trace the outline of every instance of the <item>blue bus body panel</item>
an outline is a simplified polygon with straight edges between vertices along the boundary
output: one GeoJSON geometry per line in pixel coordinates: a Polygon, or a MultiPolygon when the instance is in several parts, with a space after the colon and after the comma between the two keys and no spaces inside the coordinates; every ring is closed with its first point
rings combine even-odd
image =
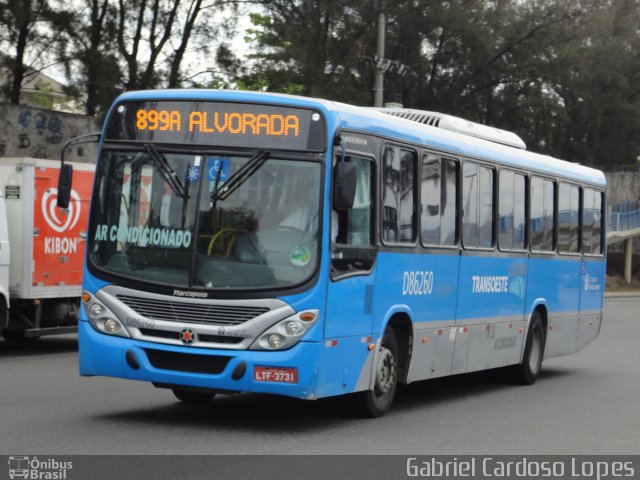
{"type": "MultiPolygon", "coordinates": [[[[322,216],[322,255],[316,282],[307,292],[278,297],[298,312],[308,309],[318,309],[321,317],[300,343],[285,351],[264,351],[196,348],[138,341],[99,333],[89,324],[83,306],[79,321],[80,369],[81,375],[104,375],[172,385],[182,385],[223,390],[280,394],[301,398],[317,398],[370,389],[377,344],[390,317],[400,313],[410,320],[412,327],[414,362],[428,362],[409,373],[409,380],[500,366],[483,358],[493,348],[507,346],[514,349],[508,361],[521,354],[526,324],[536,306],[541,305],[549,312],[550,322],[558,320],[569,336],[575,334],[570,322],[580,322],[581,311],[593,317],[593,324],[603,305],[604,259],[520,254],[504,257],[492,252],[466,252],[456,248],[418,252],[419,246],[404,253],[400,248],[379,250],[372,272],[335,281],[330,280],[330,209],[326,201],[322,216]],[[216,376],[156,369],[150,363],[143,349],[150,349],[187,354],[231,356],[225,370],[216,376]],[[520,326],[517,343],[487,341],[487,351],[476,352],[467,334],[479,339],[488,323],[520,326]],[[298,382],[294,384],[255,381],[254,366],[298,368],[298,382]],[[443,345],[450,350],[443,367],[431,365],[432,359],[443,345]],[[232,380],[231,373],[241,361],[247,363],[247,371],[240,380],[232,380]],[[126,363],[125,353],[132,349],[141,366],[136,371],[126,363]],[[443,331],[441,344],[432,337],[443,331]]],[[[355,131],[411,143],[457,155],[492,161],[550,176],[560,176],[604,189],[607,183],[601,171],[397,118],[371,110],[322,100],[255,92],[189,90],[126,92],[115,102],[160,99],[262,103],[316,109],[324,115],[327,128],[324,198],[329,200],[331,189],[331,147],[338,131],[355,131]]],[[[85,270],[84,289],[93,294],[107,284],[85,270]]],[[[576,348],[588,341],[592,333],[581,334],[576,325],[576,348]]],[[[485,335],[494,335],[493,325],[485,335]]]]}
{"type": "Polygon", "coordinates": [[[321,344],[316,342],[301,342],[289,350],[276,352],[216,350],[174,346],[109,336],[98,332],[86,321],[81,321],[78,328],[79,333],[80,373],[85,376],[99,375],[179,386],[188,386],[229,391],[267,393],[285,395],[300,398],[315,398],[316,372],[321,344]],[[219,374],[201,374],[153,368],[144,349],[199,355],[225,356],[231,358],[224,370],[219,374]],[[252,378],[255,365],[271,367],[296,367],[298,371],[298,382],[294,384],[256,381],[252,378]],[[242,361],[247,363],[246,373],[238,380],[234,380],[230,377],[234,369],[242,361]],[[130,350],[134,353],[139,363],[139,368],[134,370],[125,360],[125,353],[130,350]]]}
{"type": "MultiPolygon", "coordinates": [[[[302,341],[292,348],[284,351],[266,351],[207,349],[188,346],[175,346],[107,335],[95,330],[88,321],[85,308],[81,308],[78,330],[79,338],[79,362],[81,376],[99,375],[179,386],[179,385],[221,390],[276,394],[306,399],[338,395],[355,391],[366,364],[370,366],[372,355],[367,346],[373,339],[369,336],[342,336],[332,341],[324,341],[325,310],[323,306],[326,282],[319,281],[311,290],[300,294],[279,298],[289,304],[297,311],[318,308],[321,316],[302,341]],[[185,354],[227,356],[231,358],[224,371],[217,375],[189,373],[154,368],[149,361],[144,349],[160,350],[185,354]],[[298,380],[296,384],[254,381],[254,366],[294,368],[298,369],[298,380]],[[242,360],[247,366],[246,372],[240,380],[232,380],[231,373],[242,360]],[[125,356],[128,350],[133,351],[140,365],[140,369],[133,369],[126,363],[125,356]]],[[[84,290],[93,294],[107,284],[94,278],[89,272],[85,272],[84,290]]],[[[344,298],[345,305],[353,300],[344,298]]]]}
{"type": "Polygon", "coordinates": [[[379,335],[390,315],[404,310],[414,322],[443,321],[453,321],[455,317],[458,291],[458,265],[460,257],[457,251],[452,254],[428,255],[382,252],[378,254],[376,278],[375,311],[376,324],[373,332],[379,335]]]}
{"type": "Polygon", "coordinates": [[[306,399],[338,395],[354,391],[367,361],[372,355],[360,337],[340,338],[334,345],[321,342],[301,342],[289,350],[275,352],[202,349],[190,347],[180,347],[110,336],[98,332],[84,319],[78,324],[80,374],[84,376],[106,376],[179,386],[181,385],[219,390],[276,394],[306,399]],[[224,371],[217,375],[191,373],[153,368],[144,349],[158,350],[185,354],[227,356],[232,357],[224,371]],[[253,376],[255,366],[297,368],[299,380],[294,384],[256,381],[253,376]],[[231,375],[235,367],[242,361],[247,364],[247,371],[240,380],[232,380],[231,375]],[[139,369],[134,369],[125,361],[125,355],[128,350],[133,351],[140,365],[139,369]]]}

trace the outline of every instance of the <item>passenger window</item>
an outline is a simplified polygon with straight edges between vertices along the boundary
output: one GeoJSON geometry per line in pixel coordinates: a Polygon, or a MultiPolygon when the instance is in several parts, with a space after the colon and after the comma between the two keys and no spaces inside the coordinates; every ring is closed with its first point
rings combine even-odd
{"type": "Polygon", "coordinates": [[[531,249],[534,251],[551,252],[555,250],[554,235],[555,215],[554,196],[555,182],[537,177],[533,177],[531,181],[531,211],[530,215],[531,249]]]}
{"type": "Polygon", "coordinates": [[[588,188],[584,189],[583,202],[583,253],[590,255],[598,255],[603,253],[603,249],[602,234],[603,230],[602,225],[603,218],[602,211],[602,193],[588,188]]]}
{"type": "Polygon", "coordinates": [[[525,225],[526,180],[524,175],[519,174],[506,170],[500,171],[499,194],[499,223],[498,238],[500,248],[504,250],[522,250],[526,248],[525,225]]]}
{"type": "Polygon", "coordinates": [[[580,190],[577,186],[561,183],[559,187],[558,204],[558,251],[565,253],[579,253],[579,208],[580,190]]]}
{"type": "Polygon", "coordinates": [[[463,169],[463,243],[465,247],[480,248],[490,248],[494,246],[493,208],[494,170],[471,162],[465,162],[463,169]]]}
{"type": "Polygon", "coordinates": [[[385,242],[392,243],[413,243],[416,237],[415,216],[416,192],[414,187],[416,166],[416,154],[412,151],[393,146],[387,146],[384,151],[383,161],[382,224],[382,237],[385,242]]]}
{"type": "Polygon", "coordinates": [[[456,245],[458,237],[457,220],[457,187],[459,172],[458,162],[450,159],[443,159],[438,156],[427,154],[422,158],[421,192],[421,236],[423,244],[432,245],[456,245]]]}

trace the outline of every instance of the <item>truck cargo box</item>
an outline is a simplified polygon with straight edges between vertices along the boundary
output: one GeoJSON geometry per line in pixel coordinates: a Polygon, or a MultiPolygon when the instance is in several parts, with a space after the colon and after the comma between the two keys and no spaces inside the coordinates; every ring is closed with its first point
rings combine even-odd
{"type": "Polygon", "coordinates": [[[81,293],[82,273],[85,250],[90,197],[93,183],[95,165],[74,162],[73,187],[69,209],[62,210],[56,206],[57,186],[60,167],[60,161],[29,158],[1,158],[0,163],[0,187],[5,196],[11,255],[9,278],[9,291],[11,299],[39,299],[69,297],[79,297],[81,293]]]}

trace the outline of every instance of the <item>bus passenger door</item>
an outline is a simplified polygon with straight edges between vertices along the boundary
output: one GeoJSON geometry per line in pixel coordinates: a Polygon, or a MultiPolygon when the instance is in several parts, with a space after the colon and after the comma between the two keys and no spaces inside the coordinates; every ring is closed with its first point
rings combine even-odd
{"type": "Polygon", "coordinates": [[[367,364],[371,357],[367,348],[371,341],[374,282],[374,269],[376,254],[373,232],[373,165],[371,161],[354,157],[346,157],[344,161],[355,164],[357,175],[355,197],[352,208],[341,208],[332,201],[331,222],[331,277],[328,284],[323,356],[318,374],[318,395],[333,395],[351,392],[357,389],[368,388],[367,364]],[[366,376],[365,386],[361,378],[362,374],[366,376]]]}
{"type": "Polygon", "coordinates": [[[582,225],[582,248],[583,252],[582,263],[582,273],[580,293],[580,307],[577,344],[578,351],[598,336],[602,317],[605,272],[604,249],[603,206],[604,202],[603,193],[584,187],[583,194],[582,225]]]}
{"type": "Polygon", "coordinates": [[[332,201],[331,222],[331,279],[329,283],[327,303],[327,318],[324,337],[328,339],[371,334],[371,322],[373,299],[375,249],[373,235],[373,166],[371,161],[362,158],[346,156],[344,161],[355,166],[356,179],[354,200],[352,208],[343,208],[332,201]]]}

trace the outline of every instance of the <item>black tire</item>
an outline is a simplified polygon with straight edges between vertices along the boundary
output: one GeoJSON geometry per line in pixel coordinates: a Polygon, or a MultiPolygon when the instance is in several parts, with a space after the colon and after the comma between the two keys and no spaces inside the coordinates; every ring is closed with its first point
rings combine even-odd
{"type": "Polygon", "coordinates": [[[522,363],[509,368],[509,379],[514,383],[522,385],[531,385],[535,383],[539,375],[541,369],[545,346],[545,342],[546,338],[541,315],[539,311],[534,311],[527,334],[526,343],[522,363]]]}
{"type": "Polygon", "coordinates": [[[2,331],[2,336],[7,342],[12,343],[31,343],[36,341],[40,339],[40,336],[33,336],[29,337],[25,336],[25,329],[19,330],[8,330],[2,331]]]}
{"type": "Polygon", "coordinates": [[[209,393],[201,392],[179,389],[171,389],[176,398],[185,403],[190,404],[207,404],[211,402],[215,397],[215,393],[209,393]]]}
{"type": "Polygon", "coordinates": [[[376,374],[374,389],[356,393],[353,399],[356,412],[363,417],[372,418],[382,417],[389,411],[394,399],[396,393],[398,382],[398,351],[397,340],[393,329],[387,328],[383,336],[380,347],[376,356],[376,365],[374,366],[376,374]]]}

